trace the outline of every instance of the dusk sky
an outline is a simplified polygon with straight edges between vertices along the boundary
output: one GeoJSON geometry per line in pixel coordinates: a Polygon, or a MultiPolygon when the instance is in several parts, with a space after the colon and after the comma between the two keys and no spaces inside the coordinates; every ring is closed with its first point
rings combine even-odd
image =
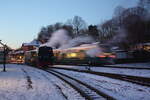
{"type": "Polygon", "coordinates": [[[67,19],[69,19],[73,18],[73,16],[77,15],[83,18],[87,23],[88,24],[99,24],[104,21],[109,19],[113,16],[113,12],[115,7],[120,5],[126,8],[130,7],[135,6],[138,0],[0,0],[0,40],[8,45],[13,48],[17,48],[20,47],[22,43],[29,42],[36,38],[38,33],[40,30],[42,26],[46,26],[58,22],[66,22],[67,19]]]}

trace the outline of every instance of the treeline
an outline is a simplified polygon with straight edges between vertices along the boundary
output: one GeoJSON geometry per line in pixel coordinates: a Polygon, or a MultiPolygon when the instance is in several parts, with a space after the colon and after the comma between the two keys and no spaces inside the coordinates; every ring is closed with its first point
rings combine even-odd
{"type": "Polygon", "coordinates": [[[98,41],[102,43],[110,43],[115,45],[119,45],[123,48],[129,48],[130,45],[133,45],[141,43],[150,42],[150,0],[139,0],[139,3],[138,1],[137,6],[130,8],[124,8],[120,6],[116,7],[112,19],[106,21],[100,24],[96,25],[87,25],[85,21],[80,17],[78,16],[74,16],[74,18],[67,20],[66,23],[57,22],[56,24],[50,25],[47,26],[42,28],[38,34],[38,38],[37,39],[43,43],[47,42],[55,30],[62,29],[62,28],[67,30],[69,34],[68,35],[73,38],[77,37],[78,36],[89,36],[93,37],[95,41],[98,41]]]}

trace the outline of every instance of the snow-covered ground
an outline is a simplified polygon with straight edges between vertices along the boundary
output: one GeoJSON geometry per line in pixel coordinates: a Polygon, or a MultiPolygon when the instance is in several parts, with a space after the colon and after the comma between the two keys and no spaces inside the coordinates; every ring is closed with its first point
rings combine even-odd
{"type": "Polygon", "coordinates": [[[4,66],[0,65],[0,100],[84,100],[76,91],[62,81],[56,77],[48,73],[38,69],[26,66],[26,65],[9,64],[7,65],[6,66],[6,71],[8,72],[3,72],[3,67],[4,66]]]}
{"type": "MultiPolygon", "coordinates": [[[[54,76],[53,75],[38,69],[24,65],[11,64],[7,64],[6,67],[6,71],[8,72],[3,72],[3,65],[0,65],[0,100],[85,100],[77,91],[72,88],[67,84],[58,78],[54,76]]],[[[117,80],[101,76],[94,75],[83,73],[59,70],[59,71],[79,79],[98,89],[118,99],[119,100],[150,100],[150,88],[144,86],[138,85],[128,82],[117,80]]],[[[60,65],[60,67],[65,67],[61,65],[60,65]]],[[[98,70],[93,68],[92,70],[98,70]]],[[[78,67],[76,66],[71,66],[74,67],[78,67]]]]}
{"type": "MultiPolygon", "coordinates": [[[[123,68],[125,69],[121,68],[116,68],[102,67],[98,67],[90,66],[90,68],[92,71],[103,72],[111,73],[122,74],[135,76],[148,77],[150,78],[150,70],[144,69],[131,69],[123,68]]],[[[148,67],[148,65],[150,69],[150,64],[149,66],[150,63],[136,63],[138,64],[134,63],[136,64],[117,64],[112,66],[117,66],[122,67],[120,66],[130,67],[134,67],[138,66],[143,67],[141,66],[148,67]]],[[[66,68],[81,69],[87,69],[87,66],[80,66],[66,65],[54,65],[54,67],[62,67],[66,68]]]]}
{"type": "Polygon", "coordinates": [[[53,69],[60,72],[61,72],[77,79],[81,80],[86,83],[96,88],[105,93],[110,94],[108,95],[112,96],[118,100],[150,100],[150,88],[148,87],[143,86],[135,84],[129,82],[123,81],[118,80],[105,77],[101,76],[94,75],[83,73],[76,72],[63,70],[59,69],[53,69]]]}

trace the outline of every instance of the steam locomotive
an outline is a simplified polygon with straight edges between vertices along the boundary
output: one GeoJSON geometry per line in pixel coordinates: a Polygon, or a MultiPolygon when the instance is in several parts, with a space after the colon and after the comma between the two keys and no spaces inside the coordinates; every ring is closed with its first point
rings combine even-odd
{"type": "Polygon", "coordinates": [[[51,47],[43,46],[41,47],[39,47],[39,49],[29,51],[25,52],[25,64],[32,65],[33,66],[37,66],[41,68],[46,68],[52,65],[53,63],[53,51],[51,47]]]}

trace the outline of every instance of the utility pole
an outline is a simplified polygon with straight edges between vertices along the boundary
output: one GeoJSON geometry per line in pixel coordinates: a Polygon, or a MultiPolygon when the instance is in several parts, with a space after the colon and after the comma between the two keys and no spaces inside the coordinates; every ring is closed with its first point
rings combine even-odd
{"type": "Polygon", "coordinates": [[[1,46],[2,45],[4,49],[3,54],[4,54],[3,63],[3,71],[6,72],[6,65],[5,67],[6,63],[6,56],[7,50],[6,52],[7,46],[1,42],[1,39],[0,41],[1,46]]]}

